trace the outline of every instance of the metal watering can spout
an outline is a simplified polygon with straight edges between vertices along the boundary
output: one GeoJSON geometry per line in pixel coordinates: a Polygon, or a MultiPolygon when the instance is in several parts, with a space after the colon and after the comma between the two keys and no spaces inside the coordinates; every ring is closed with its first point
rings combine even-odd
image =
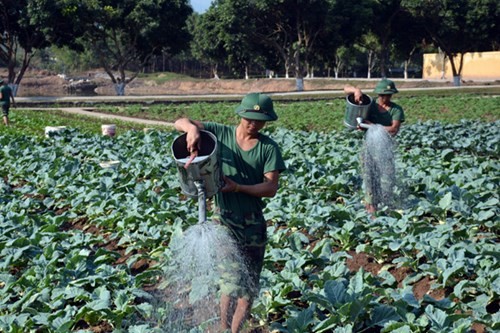
{"type": "Polygon", "coordinates": [[[205,182],[202,180],[197,180],[199,181],[194,181],[194,184],[197,189],[198,193],[198,216],[199,218],[197,222],[202,223],[206,222],[206,201],[205,182]]]}
{"type": "Polygon", "coordinates": [[[363,118],[361,117],[357,117],[356,119],[358,126],[366,129],[369,129],[372,125],[364,123],[363,122],[363,118]]]}

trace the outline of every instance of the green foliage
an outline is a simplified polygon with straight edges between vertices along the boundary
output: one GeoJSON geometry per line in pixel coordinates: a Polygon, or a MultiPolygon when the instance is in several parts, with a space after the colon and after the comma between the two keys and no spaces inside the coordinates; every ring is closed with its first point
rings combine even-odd
{"type": "MultiPolygon", "coordinates": [[[[498,107],[498,97],[492,96],[478,96],[474,94],[458,94],[443,97],[429,96],[408,97],[398,96],[393,100],[404,107],[406,120],[403,126],[403,132],[406,125],[433,120],[437,120],[447,123],[455,123],[463,119],[471,119],[489,122],[500,119],[500,111],[498,107]]],[[[278,98],[273,102],[279,118],[277,122],[269,122],[266,126],[271,129],[281,127],[296,130],[326,132],[334,130],[341,131],[345,128],[344,124],[345,112],[345,97],[337,97],[327,101],[311,101],[281,102],[278,98]]],[[[149,119],[155,119],[172,122],[183,116],[198,120],[219,122],[227,124],[236,124],[239,118],[234,113],[236,102],[216,102],[184,103],[180,102],[170,104],[152,105],[148,107],[142,107],[137,105],[120,107],[102,107],[107,112],[144,117],[145,113],[149,119]]]]}
{"type": "Polygon", "coordinates": [[[43,28],[47,35],[54,40],[53,45],[58,46],[67,46],[79,52],[92,54],[99,65],[104,68],[115,83],[115,71],[119,72],[118,77],[126,83],[125,69],[137,72],[148,64],[152,56],[166,53],[173,55],[185,50],[188,46],[190,37],[186,28],[186,21],[193,11],[187,1],[167,1],[161,0],[147,1],[96,1],[92,0],[84,1],[40,2],[37,4],[38,13],[32,13],[32,19],[35,24],[43,28]]]}
{"type": "MultiPolygon", "coordinates": [[[[370,219],[363,206],[359,154],[363,141],[362,133],[342,130],[309,131],[272,127],[269,133],[281,147],[287,168],[280,178],[280,189],[275,197],[266,201],[265,213],[269,238],[261,280],[261,293],[254,303],[252,315],[270,328],[285,332],[467,332],[474,323],[481,323],[494,332],[499,329],[495,306],[500,293],[497,237],[499,208],[498,120],[491,122],[464,120],[453,123],[415,120],[406,124],[397,138],[397,168],[400,178],[401,201],[396,209],[384,208],[375,219],[370,219]],[[354,269],[348,260],[360,253],[373,257],[377,270],[354,269]],[[417,296],[413,289],[422,278],[430,280],[430,290],[424,297],[417,296]],[[395,270],[408,272],[399,281],[395,270]]],[[[175,162],[169,148],[177,133],[169,130],[141,131],[122,131],[114,138],[100,136],[98,122],[81,128],[85,119],[72,120],[69,130],[46,139],[42,127],[57,120],[58,114],[13,110],[13,128],[0,130],[0,312],[0,330],[8,332],[40,331],[69,333],[83,323],[90,325],[107,322],[118,332],[161,332],[162,312],[168,307],[142,288],[157,283],[170,252],[168,245],[172,235],[197,222],[197,203],[181,195],[175,162]],[[118,169],[101,169],[99,161],[120,160],[118,169]],[[134,271],[134,266],[141,258],[152,263],[145,271],[134,271]],[[130,257],[119,262],[124,250],[130,257]],[[118,248],[108,249],[108,244],[118,244],[118,248]]],[[[233,112],[233,105],[201,103],[187,110],[182,105],[174,112],[220,112],[220,118],[233,112]]],[[[59,119],[57,125],[68,125],[65,119],[59,119]]],[[[461,104],[470,108],[466,98],[461,104]]],[[[278,110],[287,107],[278,102],[278,110]]]]}
{"type": "Polygon", "coordinates": [[[218,64],[226,64],[236,73],[242,74],[246,66],[250,66],[258,58],[259,52],[252,33],[255,29],[255,14],[252,10],[252,4],[247,1],[218,1],[215,5],[210,7],[203,15],[192,16],[190,29],[193,36],[191,47],[193,54],[199,60],[204,63],[210,64],[216,68],[218,64]]]}
{"type": "Polygon", "coordinates": [[[273,318],[275,313],[282,313],[284,319],[271,325],[282,332],[310,331],[314,332],[339,331],[358,332],[383,327],[383,332],[444,332],[448,331],[465,332],[475,320],[494,328],[495,320],[487,309],[492,306],[498,291],[485,291],[483,282],[490,270],[498,270],[498,261],[490,251],[496,247],[493,240],[497,224],[494,215],[498,213],[498,207],[492,207],[498,200],[497,186],[499,181],[497,160],[499,136],[493,133],[499,121],[490,124],[464,121],[449,126],[434,122],[409,124],[399,139],[401,182],[407,185],[397,211],[389,211],[373,221],[362,213],[361,197],[356,196],[361,190],[361,175],[357,173],[359,141],[356,149],[350,150],[356,137],[340,136],[334,132],[317,136],[311,133],[290,132],[278,129],[272,135],[289,148],[285,150],[288,169],[279,194],[269,202],[267,215],[281,228],[269,227],[270,239],[263,280],[263,293],[254,309],[260,319],[273,318]],[[375,256],[382,268],[377,275],[349,272],[345,262],[345,244],[351,244],[356,252],[365,252],[375,256]],[[431,289],[450,290],[442,301],[426,296],[418,301],[410,288],[424,276],[430,276],[434,283],[431,289]],[[385,270],[389,268],[407,267],[412,270],[398,286],[394,276],[385,270]],[[459,314],[476,306],[481,316],[459,314]],[[487,258],[488,269],[480,269],[481,258],[487,258]],[[461,290],[466,285],[472,294],[466,295],[461,290]],[[475,293],[482,295],[478,305],[475,300],[475,293]],[[472,141],[460,140],[468,136],[472,141]],[[479,214],[478,207],[486,210],[479,214]]]}
{"type": "Polygon", "coordinates": [[[78,52],[67,47],[61,47],[59,48],[54,46],[41,51],[32,61],[32,65],[48,69],[55,72],[67,74],[78,73],[95,68],[100,66],[93,50],[88,49],[78,52]]]}
{"type": "Polygon", "coordinates": [[[2,34],[0,37],[0,63],[8,69],[8,79],[10,83],[19,84],[26,70],[35,51],[51,45],[52,41],[50,37],[46,33],[43,26],[39,25],[30,18],[47,14],[40,10],[37,11],[37,0],[20,0],[18,1],[2,1],[0,4],[0,15],[2,18],[0,21],[0,30],[2,34]],[[16,71],[17,66],[21,67],[16,71]],[[19,55],[19,59],[15,57],[19,55]]]}
{"type": "Polygon", "coordinates": [[[112,123],[117,125],[117,135],[129,130],[134,130],[143,131],[144,127],[153,128],[160,128],[164,126],[147,125],[147,126],[136,123],[127,122],[119,120],[102,118],[97,122],[95,117],[81,116],[67,113],[62,111],[54,110],[48,110],[40,111],[30,110],[13,109],[9,116],[12,126],[0,128],[0,133],[15,135],[24,134],[39,135],[43,135],[45,126],[66,126],[70,128],[77,128],[82,132],[95,133],[93,134],[101,133],[101,125],[112,123]]]}

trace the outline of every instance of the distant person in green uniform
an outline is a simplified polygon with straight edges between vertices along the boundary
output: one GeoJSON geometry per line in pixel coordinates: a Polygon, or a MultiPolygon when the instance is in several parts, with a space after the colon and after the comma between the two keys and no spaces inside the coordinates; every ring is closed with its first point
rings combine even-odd
{"type": "Polygon", "coordinates": [[[274,121],[278,118],[274,110],[271,97],[260,93],[251,93],[245,96],[235,111],[241,118],[238,126],[229,126],[211,122],[203,122],[182,118],[175,121],[175,126],[178,131],[186,132],[187,150],[192,153],[198,151],[201,130],[209,131],[217,137],[220,158],[225,185],[215,196],[216,210],[213,219],[229,229],[236,242],[247,265],[248,275],[234,278],[227,282],[223,280],[221,284],[221,330],[235,333],[240,331],[250,312],[253,299],[258,295],[260,274],[263,266],[265,247],[267,242],[266,223],[263,214],[264,203],[263,197],[274,197],[278,189],[279,177],[285,166],[280,150],[276,142],[260,132],[268,121],[274,121]],[[249,283],[237,283],[249,280],[249,283]]]}
{"type": "MultiPolygon", "coordinates": [[[[400,129],[401,125],[405,120],[403,108],[399,105],[391,101],[392,95],[398,92],[394,82],[387,79],[382,79],[376,86],[373,92],[378,95],[378,98],[373,100],[369,107],[367,119],[362,122],[369,124],[380,124],[392,136],[396,136],[400,129]]],[[[365,177],[369,177],[370,181],[365,181],[365,206],[368,213],[373,214],[377,211],[379,203],[376,199],[380,196],[374,193],[380,193],[382,186],[386,186],[386,188],[390,188],[392,183],[387,179],[391,179],[388,175],[395,173],[395,167],[393,159],[382,166],[384,170],[366,170],[368,165],[373,165],[369,153],[365,152],[365,156],[363,156],[363,163],[365,167],[365,177]],[[381,176],[378,179],[377,175],[381,176]]],[[[361,104],[363,93],[359,88],[348,85],[344,88],[345,94],[354,94],[354,101],[361,104]]],[[[386,148],[392,152],[392,146],[386,148]]],[[[360,130],[365,128],[358,127],[360,130]]]]}
{"type": "MultiPolygon", "coordinates": [[[[377,85],[374,90],[374,94],[378,94],[378,98],[373,100],[370,106],[367,119],[364,119],[364,123],[371,124],[381,124],[393,137],[398,133],[401,125],[405,120],[403,108],[399,105],[391,101],[392,95],[398,92],[394,82],[387,79],[382,79],[377,85]]],[[[354,99],[356,103],[361,103],[363,93],[359,88],[349,85],[343,88],[346,94],[354,94],[354,99]]]]}
{"type": "Polygon", "coordinates": [[[2,79],[0,79],[0,104],[2,109],[3,119],[4,125],[8,126],[9,124],[9,120],[8,116],[9,116],[10,103],[11,99],[15,108],[16,106],[13,93],[11,88],[8,86],[7,82],[2,79]]]}

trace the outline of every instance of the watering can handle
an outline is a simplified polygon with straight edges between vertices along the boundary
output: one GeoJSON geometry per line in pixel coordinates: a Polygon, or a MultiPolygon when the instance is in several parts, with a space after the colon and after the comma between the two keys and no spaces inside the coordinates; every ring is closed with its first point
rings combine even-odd
{"type": "Polygon", "coordinates": [[[194,150],[195,151],[192,151],[189,159],[184,166],[185,169],[187,169],[192,162],[198,155],[198,151],[194,150]]]}

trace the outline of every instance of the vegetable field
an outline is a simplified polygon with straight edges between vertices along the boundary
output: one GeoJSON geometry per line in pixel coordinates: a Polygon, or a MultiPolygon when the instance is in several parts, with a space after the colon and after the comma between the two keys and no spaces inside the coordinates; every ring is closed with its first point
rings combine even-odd
{"type": "MultiPolygon", "coordinates": [[[[266,207],[269,240],[261,282],[261,294],[255,301],[247,332],[440,332],[492,332],[500,330],[499,200],[500,176],[499,151],[500,121],[486,122],[463,121],[453,124],[430,121],[405,125],[397,139],[398,206],[383,211],[372,220],[363,208],[359,155],[363,139],[363,133],[350,131],[316,132],[271,128],[269,133],[281,146],[288,169],[282,176],[280,190],[266,207]]],[[[168,307],[156,298],[169,253],[169,242],[172,236],[198,222],[197,203],[181,194],[170,146],[177,133],[166,130],[139,131],[131,130],[112,138],[72,128],[46,139],[39,135],[0,132],[0,332],[162,332],[162,309],[168,307]],[[99,162],[120,160],[119,168],[101,168],[99,162]]]]}

